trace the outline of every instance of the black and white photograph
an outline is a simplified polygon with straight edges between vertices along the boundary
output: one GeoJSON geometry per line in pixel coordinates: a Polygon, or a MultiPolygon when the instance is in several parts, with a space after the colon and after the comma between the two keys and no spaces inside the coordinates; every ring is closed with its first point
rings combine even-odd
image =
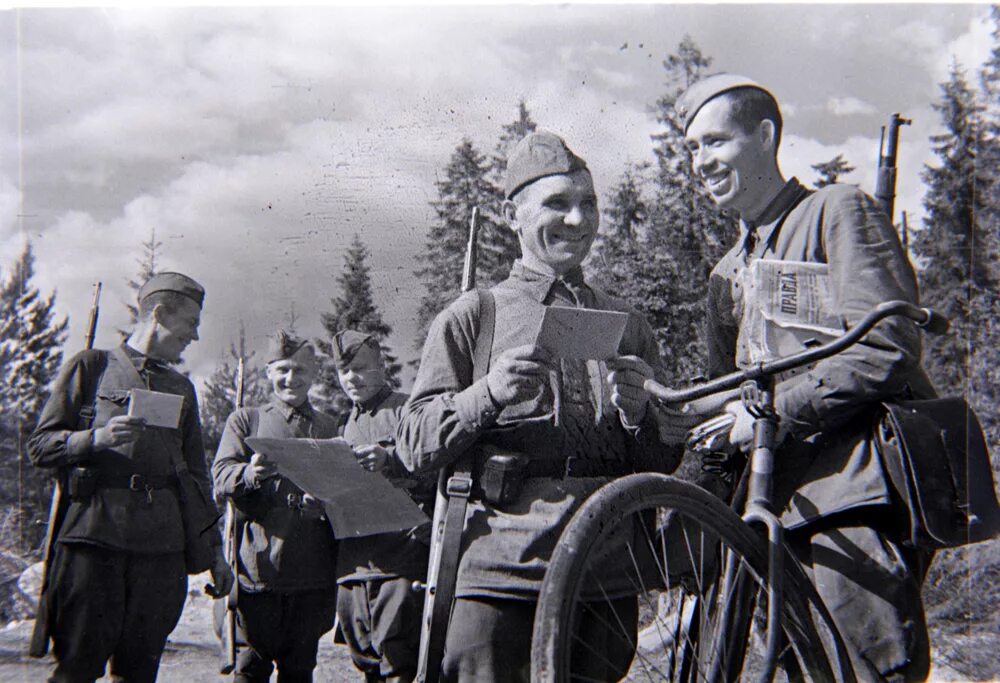
{"type": "Polygon", "coordinates": [[[1000,6],[983,3],[405,3],[387,5],[54,7],[0,4],[0,682],[497,683],[787,681],[882,683],[1000,681],[1000,6]]]}

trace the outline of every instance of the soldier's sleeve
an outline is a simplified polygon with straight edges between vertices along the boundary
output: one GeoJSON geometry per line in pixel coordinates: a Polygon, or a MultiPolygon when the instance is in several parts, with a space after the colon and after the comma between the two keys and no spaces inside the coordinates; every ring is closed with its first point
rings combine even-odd
{"type": "Polygon", "coordinates": [[[404,408],[397,433],[397,447],[400,458],[409,471],[419,472],[444,466],[458,458],[472,446],[481,432],[495,423],[499,410],[488,393],[486,377],[472,383],[475,339],[478,325],[478,294],[470,291],[461,297],[435,319],[430,328],[423,350],[420,366],[410,399],[404,408]]]}
{"type": "MultiPolygon", "coordinates": [[[[622,423],[625,428],[633,437],[629,444],[631,458],[639,470],[648,471],[673,472],[680,462],[683,452],[683,446],[663,443],[661,436],[661,425],[669,418],[660,411],[657,402],[652,399],[648,405],[646,414],[638,426],[632,427],[622,423]]],[[[626,334],[630,336],[639,356],[651,367],[657,380],[663,382],[665,377],[661,355],[651,326],[639,312],[633,309],[630,313],[630,319],[626,334]]]]}
{"type": "MultiPolygon", "coordinates": [[[[820,362],[808,372],[779,383],[776,394],[777,409],[793,434],[800,437],[837,428],[865,409],[871,401],[891,396],[902,391],[920,359],[920,335],[911,322],[901,317],[881,322],[862,342],[835,356],[820,362]]],[[[917,301],[916,279],[892,225],[874,200],[851,186],[834,186],[827,196],[823,210],[822,241],[826,251],[833,311],[849,326],[854,325],[875,305],[890,300],[917,301]]]]}
{"type": "Polygon", "coordinates": [[[79,429],[81,409],[93,400],[85,393],[104,369],[97,351],[87,351],[76,355],[61,368],[53,385],[51,393],[42,410],[37,426],[28,439],[27,448],[29,458],[35,466],[52,468],[85,464],[94,453],[92,428],[79,429]]]}
{"type": "Polygon", "coordinates": [[[248,485],[249,475],[249,463],[252,453],[245,443],[245,439],[250,435],[246,409],[241,409],[232,413],[228,418],[212,466],[212,473],[215,490],[218,494],[233,497],[242,497],[254,489],[248,485]]]}

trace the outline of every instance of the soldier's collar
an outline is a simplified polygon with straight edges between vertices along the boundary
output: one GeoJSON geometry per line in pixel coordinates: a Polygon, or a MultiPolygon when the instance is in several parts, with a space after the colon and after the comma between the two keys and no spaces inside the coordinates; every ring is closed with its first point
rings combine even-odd
{"type": "Polygon", "coordinates": [[[581,266],[576,266],[561,277],[557,278],[551,275],[540,273],[525,266],[519,258],[514,263],[511,269],[510,278],[518,281],[525,286],[537,301],[544,302],[554,284],[561,281],[569,285],[570,289],[587,287],[581,266]]]}
{"type": "Polygon", "coordinates": [[[312,421],[314,414],[314,410],[307,398],[300,406],[292,406],[276,398],[272,398],[271,405],[283,415],[286,421],[290,421],[294,415],[298,414],[307,420],[312,421]]]}
{"type": "Polygon", "coordinates": [[[389,385],[385,385],[376,395],[366,401],[354,404],[353,409],[356,414],[363,413],[373,413],[392,393],[392,389],[389,385]]]}
{"type": "Polygon", "coordinates": [[[741,219],[740,223],[742,232],[743,247],[742,252],[747,257],[753,249],[750,244],[756,244],[765,243],[764,250],[773,249],[779,232],[788,214],[810,191],[801,184],[796,177],[791,177],[765,209],[757,221],[750,222],[741,219]],[[756,232],[754,239],[748,241],[747,234],[756,232]]]}

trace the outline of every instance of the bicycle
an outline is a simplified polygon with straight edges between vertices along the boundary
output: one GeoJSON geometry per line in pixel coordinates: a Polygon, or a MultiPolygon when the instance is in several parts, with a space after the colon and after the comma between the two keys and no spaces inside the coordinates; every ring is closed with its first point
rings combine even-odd
{"type": "Polygon", "coordinates": [[[804,571],[783,544],[783,525],[771,509],[771,487],[778,420],[774,407],[775,375],[830,357],[857,342],[882,319],[900,314],[933,334],[947,331],[948,321],[932,311],[900,300],[877,305],[856,325],[832,341],[685,389],[675,391],[649,380],[646,389],[663,403],[677,405],[739,387],[742,401],[754,418],[754,446],[750,455],[746,506],[742,516],[718,497],[692,483],[657,473],[632,474],[609,483],[593,494],[576,513],[560,537],[541,588],[532,641],[532,682],[541,683],[594,680],[699,681],[774,680],[779,664],[787,680],[856,681],[846,644],[804,571]],[[580,615],[629,593],[636,595],[637,615],[612,610],[604,623],[618,630],[620,642],[636,651],[628,670],[588,677],[573,671],[573,649],[588,646],[575,629],[580,615]],[[611,572],[617,584],[603,580],[611,572]],[[608,562],[614,555],[627,561],[608,562]],[[759,637],[764,648],[754,646],[759,637]]]}

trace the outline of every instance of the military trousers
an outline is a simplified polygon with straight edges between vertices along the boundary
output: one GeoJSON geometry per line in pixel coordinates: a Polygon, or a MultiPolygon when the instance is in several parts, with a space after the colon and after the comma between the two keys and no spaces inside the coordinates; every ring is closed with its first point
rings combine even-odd
{"type": "MultiPolygon", "coordinates": [[[[531,643],[536,602],[519,600],[482,598],[458,598],[455,602],[446,638],[441,681],[449,683],[529,683],[531,643]]],[[[594,603],[581,612],[579,628],[571,654],[574,678],[613,682],[624,677],[634,656],[637,637],[638,607],[636,597],[627,597],[607,603],[594,603]],[[622,634],[618,624],[625,624],[632,632],[622,634]]]]}
{"type": "Polygon", "coordinates": [[[930,666],[929,637],[920,593],[923,579],[932,554],[903,547],[893,540],[894,533],[863,524],[866,517],[871,525],[893,513],[888,506],[873,507],[831,517],[788,533],[786,538],[790,547],[806,569],[838,628],[847,641],[859,682],[888,681],[895,683],[926,680],[930,666]]]}
{"type": "Polygon", "coordinates": [[[341,628],[355,665],[366,677],[366,681],[409,683],[416,676],[424,593],[412,590],[412,580],[405,578],[390,578],[348,582],[339,586],[337,610],[341,628]]]}
{"type": "Polygon", "coordinates": [[[277,665],[278,683],[308,683],[312,682],[320,637],[332,629],[335,618],[336,588],[289,593],[240,591],[237,616],[237,641],[248,645],[239,649],[234,676],[235,683],[266,683],[277,665]]]}
{"type": "Polygon", "coordinates": [[[109,659],[112,679],[133,683],[152,683],[156,678],[162,653],[169,635],[179,620],[186,598],[187,578],[183,553],[149,555],[117,551],[86,544],[57,544],[51,574],[53,652],[57,665],[50,679],[50,683],[90,683],[103,676],[109,659]]]}

